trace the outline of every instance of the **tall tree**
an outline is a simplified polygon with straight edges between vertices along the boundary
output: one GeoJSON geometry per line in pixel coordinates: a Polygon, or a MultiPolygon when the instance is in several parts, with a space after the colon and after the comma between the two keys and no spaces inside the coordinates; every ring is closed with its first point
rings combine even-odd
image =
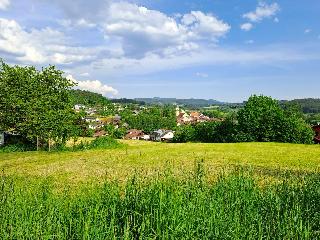
{"type": "Polygon", "coordinates": [[[0,128],[6,130],[15,130],[25,137],[31,140],[38,138],[45,140],[53,139],[56,142],[65,142],[71,136],[74,131],[74,127],[73,123],[75,119],[75,115],[72,109],[72,104],[70,94],[70,90],[75,84],[63,76],[63,71],[57,70],[54,66],[50,66],[39,71],[33,67],[10,66],[1,60],[0,65],[0,128]]]}
{"type": "Polygon", "coordinates": [[[286,112],[281,108],[278,102],[270,97],[253,95],[248,100],[243,109],[240,110],[237,117],[240,131],[243,135],[246,141],[252,141],[267,142],[271,141],[278,142],[310,143],[312,142],[313,134],[311,127],[306,124],[303,119],[300,118],[299,114],[295,114],[293,111],[286,112]]]}

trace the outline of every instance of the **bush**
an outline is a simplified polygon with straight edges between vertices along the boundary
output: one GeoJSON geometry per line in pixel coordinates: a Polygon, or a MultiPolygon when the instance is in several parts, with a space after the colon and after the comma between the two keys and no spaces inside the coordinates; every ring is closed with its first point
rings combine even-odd
{"type": "Polygon", "coordinates": [[[72,148],[68,148],[68,150],[77,151],[82,150],[101,149],[110,149],[117,148],[122,146],[124,145],[120,143],[116,140],[110,137],[99,137],[89,143],[84,143],[82,142],[78,145],[73,146],[72,148]]]}
{"type": "Polygon", "coordinates": [[[0,147],[0,152],[7,152],[5,153],[12,152],[20,152],[29,151],[33,151],[36,149],[33,146],[25,144],[17,143],[19,144],[11,144],[0,147]]]}

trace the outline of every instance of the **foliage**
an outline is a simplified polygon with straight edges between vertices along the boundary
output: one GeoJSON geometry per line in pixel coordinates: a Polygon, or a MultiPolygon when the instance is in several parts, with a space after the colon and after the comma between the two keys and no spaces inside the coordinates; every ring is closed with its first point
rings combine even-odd
{"type": "Polygon", "coordinates": [[[117,129],[114,125],[110,124],[108,124],[104,126],[104,130],[107,132],[110,137],[117,139],[122,139],[125,135],[127,131],[126,129],[122,127],[118,128],[117,129]]]}
{"type": "Polygon", "coordinates": [[[152,98],[137,98],[134,100],[141,101],[142,101],[148,104],[165,105],[172,105],[174,104],[183,105],[187,107],[194,108],[207,107],[213,105],[219,105],[223,104],[223,103],[213,99],[208,99],[210,100],[204,99],[187,99],[167,98],[163,98],[156,97],[152,98]]]}
{"type": "Polygon", "coordinates": [[[28,178],[22,183],[17,179],[10,177],[2,176],[0,180],[0,239],[6,239],[122,239],[307,239],[320,239],[320,206],[318,200],[320,196],[320,182],[319,175],[312,175],[295,180],[286,180],[276,185],[267,185],[262,190],[252,176],[240,172],[236,172],[230,175],[221,175],[215,183],[208,183],[201,168],[196,168],[193,175],[187,180],[180,180],[166,172],[159,177],[147,182],[143,181],[139,176],[134,176],[127,183],[124,188],[115,182],[83,187],[77,192],[64,188],[57,193],[49,180],[30,182],[28,178]]]}
{"type": "Polygon", "coordinates": [[[306,122],[307,122],[312,125],[316,125],[320,124],[320,113],[318,114],[310,114],[306,115],[306,122]]]}
{"type": "Polygon", "coordinates": [[[116,148],[122,145],[117,141],[111,137],[99,137],[89,143],[84,145],[84,149],[103,149],[116,148]]]}
{"type": "Polygon", "coordinates": [[[76,89],[78,90],[71,90],[72,102],[75,106],[75,104],[79,104],[91,107],[100,106],[104,106],[110,104],[110,101],[105,97],[101,94],[90,92],[91,91],[82,90],[76,89]]]}
{"type": "Polygon", "coordinates": [[[286,101],[282,102],[282,104],[283,106],[298,105],[299,107],[303,112],[304,113],[320,113],[320,99],[308,98],[304,99],[297,99],[290,101],[286,101]]]}
{"type": "Polygon", "coordinates": [[[181,142],[179,143],[188,142],[196,141],[196,132],[195,128],[191,125],[182,125],[178,127],[177,126],[175,133],[174,132],[174,137],[173,142],[181,142]]]}
{"type": "Polygon", "coordinates": [[[240,141],[238,131],[237,132],[238,127],[233,118],[227,118],[226,120],[219,122],[209,122],[199,123],[195,125],[185,125],[179,126],[176,130],[174,140],[176,142],[187,142],[194,141],[198,142],[217,143],[237,142],[240,141]]]}
{"type": "Polygon", "coordinates": [[[82,141],[79,143],[72,146],[61,145],[57,144],[53,146],[52,150],[57,152],[70,151],[75,151],[92,150],[111,149],[118,148],[124,146],[113,138],[108,136],[109,137],[100,137],[96,138],[92,141],[89,142],[87,141],[84,142],[82,141]]]}
{"type": "Polygon", "coordinates": [[[174,107],[165,106],[163,107],[151,107],[147,109],[141,110],[138,115],[133,115],[131,111],[126,110],[121,113],[122,120],[129,124],[129,128],[142,130],[146,132],[151,132],[158,129],[174,129],[176,126],[176,120],[175,111],[174,107]]]}
{"type": "Polygon", "coordinates": [[[64,142],[75,133],[74,124],[75,116],[72,110],[72,104],[70,96],[70,88],[75,85],[65,78],[62,71],[57,70],[54,66],[50,66],[39,71],[32,67],[10,66],[0,61],[0,128],[4,130],[14,130],[18,132],[23,136],[34,141],[36,137],[44,140],[53,139],[57,142],[64,142]]]}
{"type": "Polygon", "coordinates": [[[203,112],[204,115],[209,117],[212,118],[223,118],[227,116],[227,113],[219,109],[208,109],[204,111],[203,112]]]}
{"type": "Polygon", "coordinates": [[[120,99],[113,99],[109,100],[113,103],[129,104],[145,105],[145,102],[141,101],[139,101],[132,99],[122,98],[120,99]]]}
{"type": "Polygon", "coordinates": [[[311,128],[296,114],[290,111],[286,113],[280,106],[278,102],[270,97],[252,95],[246,103],[243,109],[240,110],[237,117],[239,126],[239,130],[245,141],[250,141],[267,142],[269,141],[276,142],[311,143],[312,143],[313,133],[311,128]]]}
{"type": "Polygon", "coordinates": [[[22,152],[35,150],[35,148],[34,146],[18,143],[16,144],[12,144],[1,146],[0,147],[0,153],[19,152],[22,152]]]}

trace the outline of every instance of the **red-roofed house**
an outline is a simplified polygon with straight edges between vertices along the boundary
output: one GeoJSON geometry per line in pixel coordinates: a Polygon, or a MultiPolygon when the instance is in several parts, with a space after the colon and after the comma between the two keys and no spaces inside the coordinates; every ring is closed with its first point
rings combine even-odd
{"type": "Polygon", "coordinates": [[[313,126],[313,131],[314,129],[316,136],[315,134],[314,141],[315,143],[320,144],[320,125],[315,125],[317,126],[313,126]]]}

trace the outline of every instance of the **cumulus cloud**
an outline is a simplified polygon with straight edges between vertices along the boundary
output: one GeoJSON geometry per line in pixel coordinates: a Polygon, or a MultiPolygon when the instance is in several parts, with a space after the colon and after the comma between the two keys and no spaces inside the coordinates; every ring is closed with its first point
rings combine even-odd
{"type": "Polygon", "coordinates": [[[185,14],[182,18],[182,23],[188,28],[190,36],[195,35],[195,37],[203,38],[207,38],[208,37],[212,39],[210,40],[215,40],[219,37],[223,36],[230,30],[230,26],[217,18],[211,14],[206,14],[200,11],[191,11],[191,13],[189,14],[185,14]]]}
{"type": "Polygon", "coordinates": [[[85,11],[80,9],[81,4],[74,4],[68,1],[58,0],[53,0],[53,2],[62,8],[67,18],[58,22],[65,27],[96,27],[99,31],[102,30],[104,37],[108,43],[116,43],[121,47],[123,55],[128,58],[133,58],[140,59],[149,54],[156,54],[169,57],[186,53],[198,49],[201,40],[212,41],[217,42],[219,38],[224,36],[230,30],[230,26],[210,13],[204,13],[200,11],[193,11],[187,14],[177,14],[173,17],[169,16],[161,11],[153,10],[136,4],[129,1],[100,1],[90,5],[83,0],[79,0],[85,6],[85,11]]]}
{"type": "Polygon", "coordinates": [[[0,10],[5,10],[9,7],[10,3],[10,1],[8,0],[0,0],[0,10]]]}
{"type": "Polygon", "coordinates": [[[149,53],[166,54],[171,54],[177,52],[189,51],[197,48],[198,44],[197,41],[204,39],[215,41],[220,37],[224,36],[229,31],[230,26],[212,15],[203,13],[199,11],[193,11],[188,14],[174,18],[168,16],[160,11],[152,10],[146,8],[138,5],[126,2],[116,2],[109,5],[106,19],[102,24],[107,38],[116,38],[121,41],[125,55],[130,57],[141,58],[149,53]]]}
{"type": "Polygon", "coordinates": [[[253,22],[258,22],[264,19],[264,18],[268,18],[273,16],[277,14],[276,13],[280,11],[280,8],[278,4],[277,3],[273,3],[269,5],[268,4],[264,2],[260,2],[257,7],[255,11],[249,12],[243,15],[243,17],[253,22]]]}
{"type": "Polygon", "coordinates": [[[21,27],[15,20],[11,20],[0,18],[0,53],[19,62],[35,64],[59,64],[64,65],[96,60],[101,52],[107,55],[106,48],[75,47],[70,45],[70,40],[64,33],[48,27],[41,29],[35,29],[27,30],[21,27]]]}
{"type": "Polygon", "coordinates": [[[78,88],[82,89],[83,90],[87,90],[93,92],[99,93],[103,95],[111,94],[113,96],[118,94],[118,90],[117,90],[110,86],[103,84],[101,81],[97,80],[82,80],[84,81],[76,80],[72,75],[68,74],[66,78],[76,83],[78,88]]]}
{"type": "Polygon", "coordinates": [[[251,23],[245,23],[241,25],[240,24],[240,28],[245,31],[249,31],[253,28],[253,24],[251,23]]]}

